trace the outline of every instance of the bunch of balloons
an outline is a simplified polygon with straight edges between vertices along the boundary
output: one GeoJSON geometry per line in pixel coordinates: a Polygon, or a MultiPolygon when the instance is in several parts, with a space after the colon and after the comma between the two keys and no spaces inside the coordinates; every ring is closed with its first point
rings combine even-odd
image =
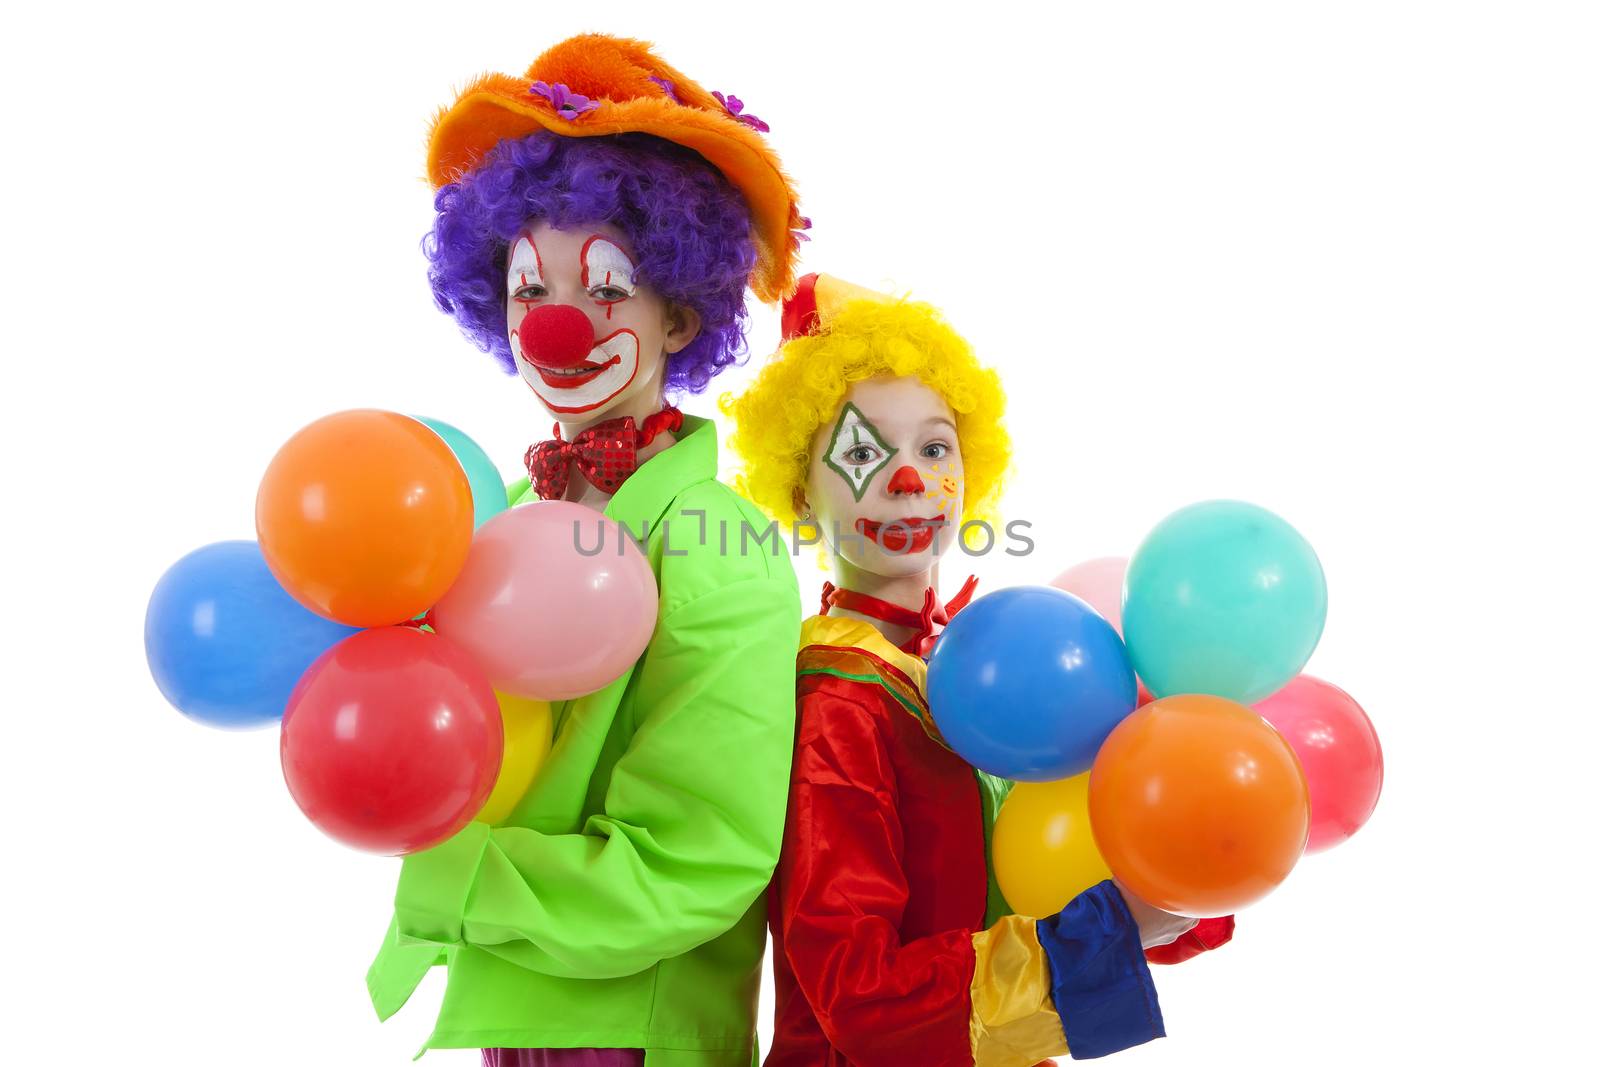
{"type": "Polygon", "coordinates": [[[449,424],[374,409],[328,415],[297,432],[271,460],[257,494],[257,541],[228,541],[197,549],[170,568],[155,587],[146,615],[146,649],[153,676],[167,700],[190,718],[221,728],[282,723],[280,750],[285,781],[299,808],[324,832],[347,845],[382,854],[405,854],[440,844],[472,820],[500,823],[524,796],[551,746],[552,703],[593,692],[617,680],[641,654],[654,628],[658,600],[653,573],[638,545],[603,514],[573,503],[551,501],[508,507],[508,493],[491,461],[471,439],[449,424]]]}
{"type": "Polygon", "coordinates": [[[958,754],[984,771],[1017,781],[997,819],[992,846],[997,879],[1010,906],[1022,914],[1051,915],[1083,890],[1111,875],[1137,896],[1164,910],[1197,917],[1226,916],[1280,885],[1304,852],[1331,848],[1356,832],[1370,817],[1381,791],[1383,762],[1376,733],[1361,707],[1342,690],[1301,672],[1323,633],[1327,592],[1320,562],[1304,538],[1277,515],[1245,502],[1211,501],[1182,509],[1157,525],[1130,559],[1102,558],[1071,567],[1048,586],[1008,588],[978,599],[951,620],[934,647],[928,674],[930,708],[942,735],[958,754]]]}

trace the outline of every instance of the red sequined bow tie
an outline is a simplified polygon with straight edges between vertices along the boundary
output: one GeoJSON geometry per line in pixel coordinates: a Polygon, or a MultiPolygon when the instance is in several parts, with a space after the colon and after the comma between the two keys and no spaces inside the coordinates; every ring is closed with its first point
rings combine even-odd
{"type": "Polygon", "coordinates": [[[631,415],[603,421],[581,431],[569,442],[562,439],[559,424],[554,428],[555,438],[534,444],[526,451],[525,462],[533,488],[539,497],[546,500],[563,498],[568,485],[570,467],[575,466],[588,482],[605,493],[613,494],[637,468],[637,453],[663,431],[676,432],[682,427],[682,415],[676,408],[666,407],[645,419],[642,426],[637,427],[631,415]]]}
{"type": "Polygon", "coordinates": [[[820,615],[827,615],[830,608],[835,606],[913,630],[911,636],[899,646],[903,650],[925,659],[930,655],[939,635],[933,632],[933,625],[943,626],[971,600],[977,581],[976,576],[969,576],[955,597],[943,605],[939,605],[934,588],[926,589],[922,610],[918,612],[857,591],[835,587],[831,582],[824,582],[820,615]]]}

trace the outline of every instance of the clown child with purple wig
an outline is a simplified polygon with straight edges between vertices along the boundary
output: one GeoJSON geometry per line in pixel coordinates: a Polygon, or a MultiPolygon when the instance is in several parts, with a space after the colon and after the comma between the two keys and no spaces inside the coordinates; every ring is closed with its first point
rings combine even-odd
{"type": "Polygon", "coordinates": [[[491,74],[470,85],[433,125],[428,162],[437,215],[425,245],[436,303],[532,392],[551,434],[528,449],[529,482],[511,501],[575,500],[640,533],[660,591],[659,620],[645,652],[623,677],[596,693],[556,705],[554,749],[530,791],[498,825],[475,822],[441,845],[404,858],[389,932],[367,979],[380,1018],[398,1011],[432,965],[448,966],[448,984],[429,1048],[483,1048],[486,1064],[681,1067],[747,1067],[756,1059],[755,1012],[765,933],[763,894],[780,853],[793,737],[793,667],[800,613],[793,567],[783,551],[726,551],[707,530],[768,526],[754,507],[718,481],[715,427],[666,404],[673,393],[698,392],[743,352],[746,288],[771,301],[791,290],[800,218],[793,189],[763,137],[767,127],[735,97],[706,91],[634,41],[587,34],[549,48],[521,79],[491,74]]]}

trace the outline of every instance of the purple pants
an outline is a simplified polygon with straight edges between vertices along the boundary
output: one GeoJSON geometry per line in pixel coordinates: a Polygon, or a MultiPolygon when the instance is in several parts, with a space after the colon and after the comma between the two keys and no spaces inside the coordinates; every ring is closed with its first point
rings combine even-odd
{"type": "Polygon", "coordinates": [[[644,1049],[557,1048],[553,1049],[487,1048],[482,1050],[483,1067],[644,1067],[644,1049]]]}

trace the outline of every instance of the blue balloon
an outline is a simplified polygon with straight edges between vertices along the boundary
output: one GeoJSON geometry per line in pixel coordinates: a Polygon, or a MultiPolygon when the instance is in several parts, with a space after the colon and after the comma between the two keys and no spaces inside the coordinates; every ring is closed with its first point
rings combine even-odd
{"type": "Polygon", "coordinates": [[[979,598],[957,614],[938,638],[928,666],[929,709],[946,741],[966,761],[991,774],[1018,781],[1053,781],[1088,771],[1105,737],[1136,707],[1138,683],[1118,632],[1082,599],[1050,587],[1025,586],[1003,589],[979,598]]]}
{"type": "Polygon", "coordinates": [[[508,509],[508,492],[495,465],[482,448],[461,430],[443,421],[421,416],[412,416],[442,437],[454,454],[468,477],[474,505],[474,529],[480,527],[490,518],[508,509]]]}
{"type": "Polygon", "coordinates": [[[1268,510],[1241,501],[1219,500],[1190,505],[1164,519],[1136,550],[1126,571],[1122,625],[1132,661],[1149,690],[1159,697],[1182,693],[1210,694],[1248,705],[1267,697],[1298,675],[1322,635],[1328,605],[1324,573],[1313,549],[1292,526],[1268,510]]]}
{"type": "Polygon", "coordinates": [[[187,716],[208,725],[227,728],[249,728],[279,721],[291,692],[301,675],[322,652],[359,630],[322,618],[296,602],[269,572],[256,541],[226,541],[200,548],[179,560],[159,580],[149,602],[145,623],[145,647],[152,675],[166,699],[187,716]]]}

